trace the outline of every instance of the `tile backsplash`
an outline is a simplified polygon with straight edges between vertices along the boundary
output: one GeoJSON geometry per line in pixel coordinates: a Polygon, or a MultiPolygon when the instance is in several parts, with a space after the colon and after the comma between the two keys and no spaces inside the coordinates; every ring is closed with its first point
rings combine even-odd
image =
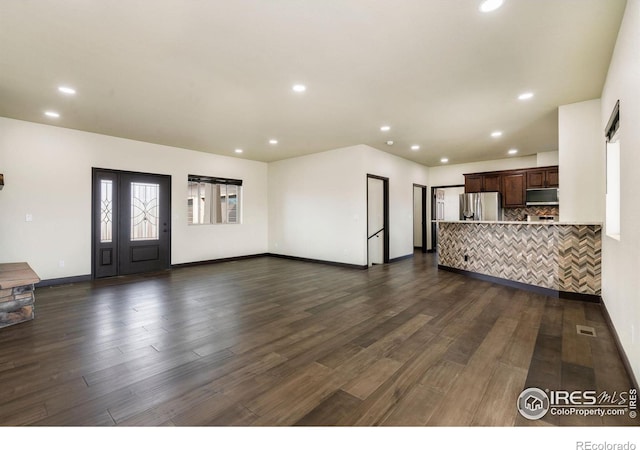
{"type": "Polygon", "coordinates": [[[559,216],[559,206],[529,206],[531,207],[517,208],[503,208],[503,220],[508,221],[526,221],[527,216],[559,216]]]}

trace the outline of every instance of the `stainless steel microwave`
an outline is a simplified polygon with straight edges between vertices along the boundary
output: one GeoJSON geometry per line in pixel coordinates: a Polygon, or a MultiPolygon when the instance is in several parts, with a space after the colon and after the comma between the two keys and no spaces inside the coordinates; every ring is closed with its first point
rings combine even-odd
{"type": "Polygon", "coordinates": [[[526,189],[526,206],[551,205],[559,205],[559,188],[536,188],[534,189],[526,189]]]}

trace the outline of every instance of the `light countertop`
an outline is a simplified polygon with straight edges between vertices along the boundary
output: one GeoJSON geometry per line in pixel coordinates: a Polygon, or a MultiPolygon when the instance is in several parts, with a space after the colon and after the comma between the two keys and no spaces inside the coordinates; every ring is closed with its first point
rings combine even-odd
{"type": "Polygon", "coordinates": [[[453,220],[432,220],[432,222],[437,223],[455,223],[478,224],[490,224],[523,225],[543,225],[547,226],[551,225],[570,226],[602,226],[602,223],[598,222],[582,222],[560,221],[475,221],[453,220]]]}
{"type": "Polygon", "coordinates": [[[33,284],[40,282],[40,279],[37,275],[26,262],[22,262],[18,263],[6,263],[0,264],[0,289],[6,289],[33,284]]]}

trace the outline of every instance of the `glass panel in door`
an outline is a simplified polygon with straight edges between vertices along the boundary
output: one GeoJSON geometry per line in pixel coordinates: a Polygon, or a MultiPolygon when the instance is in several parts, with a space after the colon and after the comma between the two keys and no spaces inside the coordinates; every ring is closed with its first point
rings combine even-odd
{"type": "Polygon", "coordinates": [[[143,183],[131,182],[131,241],[148,240],[158,240],[159,236],[159,184],[143,183]]]}
{"type": "Polygon", "coordinates": [[[108,179],[100,179],[100,243],[111,243],[113,238],[113,181],[108,179]]]}

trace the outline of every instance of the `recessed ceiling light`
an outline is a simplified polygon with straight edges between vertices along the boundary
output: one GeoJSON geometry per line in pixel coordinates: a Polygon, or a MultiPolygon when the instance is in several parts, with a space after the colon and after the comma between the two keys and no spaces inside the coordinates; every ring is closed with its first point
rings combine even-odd
{"type": "Polygon", "coordinates": [[[274,139],[270,139],[269,142],[269,144],[275,145],[278,144],[278,140],[274,139]]]}
{"type": "Polygon", "coordinates": [[[503,3],[503,0],[486,0],[481,3],[479,10],[482,12],[490,12],[495,10],[501,7],[503,3]]]}
{"type": "Polygon", "coordinates": [[[416,151],[420,149],[420,146],[418,145],[412,145],[411,147],[411,151],[412,150],[416,151]]]}
{"type": "Polygon", "coordinates": [[[513,155],[513,154],[517,154],[518,152],[518,150],[516,149],[510,149],[508,152],[508,154],[513,155]]]}
{"type": "Polygon", "coordinates": [[[445,158],[441,158],[440,162],[442,163],[446,163],[450,160],[448,158],[444,157],[445,158]]]}
{"type": "Polygon", "coordinates": [[[497,138],[498,137],[502,136],[503,133],[500,131],[495,131],[491,133],[491,137],[497,138]]]}
{"type": "Polygon", "coordinates": [[[527,92],[519,95],[518,98],[520,100],[526,100],[530,99],[535,95],[531,92],[527,92]]]}
{"type": "Polygon", "coordinates": [[[60,114],[54,111],[46,111],[44,114],[49,117],[52,118],[59,118],[60,116],[60,114]]]}
{"type": "Polygon", "coordinates": [[[390,146],[394,144],[394,141],[390,140],[389,140],[385,142],[387,143],[386,144],[390,146]]]}
{"type": "Polygon", "coordinates": [[[69,95],[74,95],[76,94],[76,90],[70,87],[66,86],[59,86],[58,89],[59,92],[69,95]]]}
{"type": "Polygon", "coordinates": [[[381,126],[380,129],[381,131],[385,132],[389,131],[391,127],[387,125],[383,125],[385,126],[381,126]]]}
{"type": "Polygon", "coordinates": [[[306,86],[302,84],[296,84],[291,88],[296,92],[301,93],[306,91],[306,86]]]}
{"type": "Polygon", "coordinates": [[[239,153],[237,154],[243,153],[243,150],[238,148],[236,150],[235,148],[235,153],[239,153]]]}

